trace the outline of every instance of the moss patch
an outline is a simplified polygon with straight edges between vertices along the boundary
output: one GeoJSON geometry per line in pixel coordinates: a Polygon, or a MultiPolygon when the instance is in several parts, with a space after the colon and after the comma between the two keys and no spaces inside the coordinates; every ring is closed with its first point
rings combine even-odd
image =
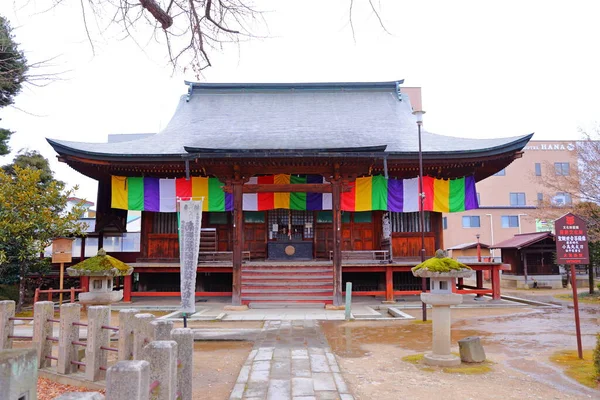
{"type": "Polygon", "coordinates": [[[492,371],[492,362],[486,360],[485,362],[481,363],[464,363],[459,366],[453,367],[445,367],[441,370],[446,373],[454,373],[470,375],[484,374],[492,371]]]}
{"type": "Polygon", "coordinates": [[[414,364],[420,364],[424,357],[424,354],[422,353],[418,353],[420,354],[415,354],[406,356],[402,358],[403,361],[408,362],[414,364]]]}
{"type": "Polygon", "coordinates": [[[555,352],[550,358],[551,361],[559,365],[564,369],[567,376],[588,387],[596,389],[599,385],[592,360],[592,350],[586,350],[583,352],[584,360],[579,359],[577,351],[573,350],[555,352]]]}
{"type": "MultiPolygon", "coordinates": [[[[595,291],[593,295],[587,292],[578,293],[578,300],[583,303],[594,304],[600,304],[600,291],[595,291]]],[[[572,294],[560,294],[553,297],[564,300],[568,300],[572,301],[573,299],[572,294]]]]}
{"type": "Polygon", "coordinates": [[[423,269],[433,272],[438,272],[440,273],[454,271],[459,271],[465,269],[470,270],[471,268],[466,265],[455,260],[451,258],[446,257],[442,258],[434,257],[423,262],[412,268],[412,272],[423,269]]]}
{"type": "Polygon", "coordinates": [[[95,256],[85,260],[71,267],[72,269],[81,271],[100,272],[111,271],[109,270],[115,269],[118,271],[118,275],[125,275],[129,271],[131,267],[119,260],[109,255],[103,254],[99,250],[99,254],[95,256]]]}
{"type": "Polygon", "coordinates": [[[425,321],[421,320],[413,320],[412,323],[415,324],[432,324],[432,319],[429,319],[425,321]]]}
{"type": "MultiPolygon", "coordinates": [[[[419,353],[406,356],[401,359],[404,361],[413,364],[419,367],[420,370],[428,372],[432,372],[441,371],[445,373],[456,373],[469,375],[484,374],[492,371],[492,367],[493,363],[490,361],[486,361],[482,363],[464,363],[455,367],[435,367],[424,364],[424,353],[419,353]]],[[[459,354],[453,353],[453,354],[457,355],[459,354]]]]}

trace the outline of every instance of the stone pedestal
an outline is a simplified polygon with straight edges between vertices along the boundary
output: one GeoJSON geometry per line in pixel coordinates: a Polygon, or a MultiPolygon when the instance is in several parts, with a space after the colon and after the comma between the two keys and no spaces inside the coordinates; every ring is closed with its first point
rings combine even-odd
{"type": "Polygon", "coordinates": [[[430,278],[430,293],[421,293],[421,299],[424,303],[432,306],[432,352],[425,354],[424,359],[425,364],[435,366],[456,366],[461,364],[461,360],[458,356],[451,354],[451,313],[450,306],[457,305],[462,303],[462,295],[453,293],[456,278],[463,278],[471,276],[473,271],[468,269],[454,270],[447,272],[436,272],[425,269],[413,270],[413,275],[424,278],[430,278]]]}
{"type": "Polygon", "coordinates": [[[462,296],[457,294],[444,294],[422,293],[421,298],[424,303],[432,305],[432,328],[433,332],[432,339],[432,353],[425,353],[424,360],[425,364],[439,366],[453,366],[460,365],[461,361],[459,356],[451,354],[451,314],[450,305],[457,305],[462,303],[462,296]]]}

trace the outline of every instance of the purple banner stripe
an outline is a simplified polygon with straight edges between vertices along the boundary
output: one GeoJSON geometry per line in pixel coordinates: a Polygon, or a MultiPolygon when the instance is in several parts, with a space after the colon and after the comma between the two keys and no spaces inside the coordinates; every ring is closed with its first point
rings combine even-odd
{"type": "MultiPolygon", "coordinates": [[[[306,193],[306,210],[312,211],[316,210],[318,211],[323,209],[323,193],[306,193]]],[[[307,183],[323,183],[323,178],[319,175],[307,175],[307,183]]]]}
{"type": "Polygon", "coordinates": [[[474,176],[465,176],[465,210],[475,209],[479,208],[477,198],[476,189],[474,176]]]}
{"type": "Polygon", "coordinates": [[[160,203],[159,182],[159,178],[152,178],[144,177],[144,211],[160,212],[160,203]]]}
{"type": "Polygon", "coordinates": [[[231,193],[225,193],[225,211],[233,211],[233,194],[231,193]]]}
{"type": "Polygon", "coordinates": [[[388,210],[394,212],[403,212],[404,199],[403,198],[403,180],[389,179],[388,182],[388,210]]]}

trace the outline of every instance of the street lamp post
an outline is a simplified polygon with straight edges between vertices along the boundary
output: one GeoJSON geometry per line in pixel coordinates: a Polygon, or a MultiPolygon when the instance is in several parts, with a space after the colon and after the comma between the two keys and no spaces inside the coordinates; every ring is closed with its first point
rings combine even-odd
{"type": "Polygon", "coordinates": [[[481,254],[480,235],[479,233],[478,233],[476,234],[477,244],[477,256],[478,262],[480,262],[482,261],[481,254]]]}
{"type": "MultiPolygon", "coordinates": [[[[421,129],[423,122],[423,117],[424,111],[421,110],[412,112],[416,116],[418,131],[418,144],[419,166],[419,213],[420,221],[421,243],[421,249],[420,254],[421,258],[421,262],[425,262],[425,236],[424,213],[424,197],[425,197],[423,181],[423,161],[422,152],[421,129]]],[[[422,301],[422,320],[427,322],[427,315],[426,304],[422,301]]],[[[426,292],[427,288],[427,283],[426,278],[422,278],[422,292],[426,292]]]]}

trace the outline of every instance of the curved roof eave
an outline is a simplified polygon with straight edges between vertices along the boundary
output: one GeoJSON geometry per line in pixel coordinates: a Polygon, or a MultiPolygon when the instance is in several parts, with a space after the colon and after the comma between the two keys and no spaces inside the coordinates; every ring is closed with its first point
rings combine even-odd
{"type": "MultiPolygon", "coordinates": [[[[190,147],[185,149],[191,153],[158,154],[119,154],[87,151],[72,147],[55,140],[47,138],[48,143],[61,155],[65,155],[105,161],[178,161],[194,157],[200,158],[204,157],[219,158],[249,158],[280,157],[284,158],[303,157],[309,156],[322,158],[331,157],[387,158],[391,160],[406,158],[411,159],[418,158],[418,152],[389,152],[384,150],[386,146],[374,146],[367,148],[312,149],[286,150],[282,151],[274,150],[230,151],[226,149],[203,149],[190,147]]],[[[505,153],[510,153],[522,150],[533,135],[533,133],[519,137],[511,142],[487,148],[455,151],[423,151],[423,158],[431,160],[443,158],[447,159],[472,158],[496,156],[505,153]]]]}

